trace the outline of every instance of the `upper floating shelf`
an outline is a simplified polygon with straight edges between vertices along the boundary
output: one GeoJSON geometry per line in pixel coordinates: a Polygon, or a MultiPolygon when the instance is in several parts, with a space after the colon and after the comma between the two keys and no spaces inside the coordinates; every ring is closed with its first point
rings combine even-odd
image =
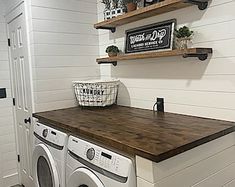
{"type": "Polygon", "coordinates": [[[169,12],[187,7],[194,5],[197,5],[200,10],[203,10],[207,8],[209,0],[165,0],[165,1],[154,4],[153,5],[142,8],[116,17],[111,19],[100,22],[93,26],[97,29],[106,29],[110,30],[114,33],[116,31],[116,27],[119,26],[136,21],[146,18],[150,17],[169,12]]]}
{"type": "Polygon", "coordinates": [[[150,58],[168,57],[173,56],[183,56],[184,58],[191,57],[196,57],[200,60],[203,61],[207,59],[208,58],[208,54],[210,54],[213,52],[212,48],[188,48],[190,49],[179,50],[181,49],[170,50],[168,51],[152,52],[137,53],[125,54],[119,55],[115,57],[110,57],[100,58],[96,59],[97,63],[100,64],[106,64],[110,63],[116,66],[118,61],[127,60],[145,59],[150,58]]]}

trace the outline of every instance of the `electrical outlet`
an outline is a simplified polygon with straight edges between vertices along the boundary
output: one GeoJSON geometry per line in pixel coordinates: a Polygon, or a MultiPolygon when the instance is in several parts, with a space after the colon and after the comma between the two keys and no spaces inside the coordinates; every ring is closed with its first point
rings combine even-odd
{"type": "Polygon", "coordinates": [[[157,111],[162,112],[164,112],[164,98],[157,98],[157,111]]]}
{"type": "Polygon", "coordinates": [[[6,88],[0,88],[0,99],[5,98],[6,98],[6,88]]]}

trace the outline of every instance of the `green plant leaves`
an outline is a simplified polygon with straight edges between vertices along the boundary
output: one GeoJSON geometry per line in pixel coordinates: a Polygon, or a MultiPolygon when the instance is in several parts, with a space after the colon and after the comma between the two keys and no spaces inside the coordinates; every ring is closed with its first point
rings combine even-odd
{"type": "Polygon", "coordinates": [[[187,26],[184,26],[182,27],[177,30],[175,30],[175,34],[177,38],[182,38],[191,37],[192,36],[194,32],[190,30],[187,26]]]}
{"type": "Polygon", "coordinates": [[[106,53],[113,53],[111,52],[115,53],[119,53],[120,50],[119,50],[117,46],[111,45],[110,47],[109,45],[106,49],[106,53]]]}

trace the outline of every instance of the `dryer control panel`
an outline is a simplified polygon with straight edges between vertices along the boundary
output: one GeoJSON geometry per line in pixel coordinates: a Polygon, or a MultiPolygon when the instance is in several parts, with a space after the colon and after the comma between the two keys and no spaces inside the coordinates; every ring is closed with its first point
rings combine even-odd
{"type": "Polygon", "coordinates": [[[128,158],[118,154],[114,152],[101,147],[88,142],[72,136],[70,136],[69,139],[68,147],[69,151],[70,151],[79,157],[95,165],[96,166],[115,174],[124,177],[128,177],[133,166],[133,164],[132,160],[128,158]]]}
{"type": "Polygon", "coordinates": [[[34,133],[36,133],[40,138],[45,140],[56,145],[60,146],[64,146],[66,144],[67,140],[67,134],[64,133],[47,126],[40,123],[36,123],[34,126],[34,133]]]}

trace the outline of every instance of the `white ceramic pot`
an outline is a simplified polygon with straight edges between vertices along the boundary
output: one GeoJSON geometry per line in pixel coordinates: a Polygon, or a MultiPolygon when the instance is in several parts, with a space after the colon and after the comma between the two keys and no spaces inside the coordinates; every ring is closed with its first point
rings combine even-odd
{"type": "Polygon", "coordinates": [[[111,15],[111,11],[109,10],[105,10],[104,13],[104,20],[107,20],[112,18],[111,15]]]}

